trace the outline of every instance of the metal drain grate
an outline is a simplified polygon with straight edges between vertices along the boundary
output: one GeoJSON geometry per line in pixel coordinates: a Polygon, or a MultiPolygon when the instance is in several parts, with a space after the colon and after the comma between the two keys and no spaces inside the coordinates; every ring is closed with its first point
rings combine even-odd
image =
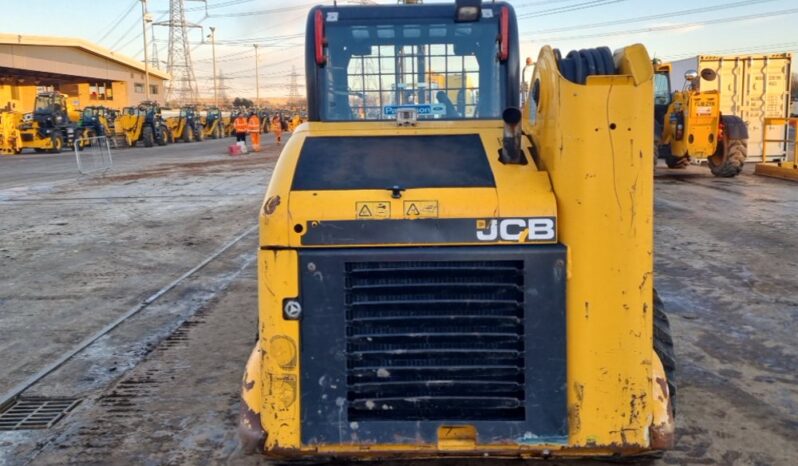
{"type": "Polygon", "coordinates": [[[6,431],[36,429],[46,429],[51,427],[78,404],[80,400],[72,398],[56,398],[30,397],[16,399],[0,411],[0,431],[6,431]]]}

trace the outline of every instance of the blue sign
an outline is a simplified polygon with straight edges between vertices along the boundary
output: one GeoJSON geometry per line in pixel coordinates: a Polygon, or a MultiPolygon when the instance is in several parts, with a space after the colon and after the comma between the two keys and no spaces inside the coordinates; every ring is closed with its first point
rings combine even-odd
{"type": "Polygon", "coordinates": [[[395,116],[398,110],[405,109],[415,109],[419,116],[444,115],[446,112],[445,106],[438,104],[408,104],[404,105],[388,105],[383,107],[383,113],[387,116],[395,116]]]}

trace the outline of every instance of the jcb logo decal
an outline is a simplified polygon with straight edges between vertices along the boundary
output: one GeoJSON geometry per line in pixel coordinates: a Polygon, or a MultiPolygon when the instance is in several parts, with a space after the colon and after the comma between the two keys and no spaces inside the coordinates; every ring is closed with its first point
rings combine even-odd
{"type": "Polygon", "coordinates": [[[476,236],[479,241],[522,241],[531,242],[552,241],[556,239],[556,226],[554,218],[531,218],[527,219],[519,218],[504,218],[502,219],[495,219],[477,220],[476,225],[476,236]]]}

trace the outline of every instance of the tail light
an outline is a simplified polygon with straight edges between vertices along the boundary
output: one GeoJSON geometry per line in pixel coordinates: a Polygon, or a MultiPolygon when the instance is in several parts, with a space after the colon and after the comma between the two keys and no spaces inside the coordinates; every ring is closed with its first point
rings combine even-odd
{"type": "Polygon", "coordinates": [[[509,8],[505,6],[501,8],[500,17],[500,32],[499,55],[500,61],[506,61],[509,55],[509,8]]]}
{"type": "Polygon", "coordinates": [[[315,14],[315,60],[318,66],[324,65],[326,62],[326,58],[324,54],[324,45],[325,39],[323,14],[321,10],[317,10],[315,14]]]}

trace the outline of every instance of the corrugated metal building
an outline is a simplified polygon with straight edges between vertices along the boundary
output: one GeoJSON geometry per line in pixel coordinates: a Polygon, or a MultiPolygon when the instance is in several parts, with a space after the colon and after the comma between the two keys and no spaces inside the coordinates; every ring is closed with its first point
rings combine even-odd
{"type": "MultiPolygon", "coordinates": [[[[0,110],[32,111],[36,91],[52,88],[74,98],[73,103],[80,108],[91,105],[102,105],[119,109],[126,106],[135,105],[146,99],[145,84],[145,68],[143,63],[81,39],[54,37],[0,34],[0,110]]],[[[168,74],[150,68],[150,99],[164,103],[164,82],[169,79],[168,74]]]]}

